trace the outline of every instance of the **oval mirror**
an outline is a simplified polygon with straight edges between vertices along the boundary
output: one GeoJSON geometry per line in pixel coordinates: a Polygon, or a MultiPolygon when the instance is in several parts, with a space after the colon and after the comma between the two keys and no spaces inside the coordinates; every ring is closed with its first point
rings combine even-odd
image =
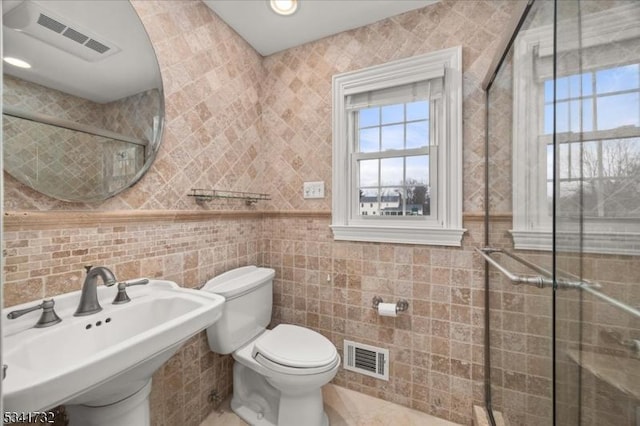
{"type": "Polygon", "coordinates": [[[164,100],[160,70],[151,42],[134,8],[128,1],[96,0],[51,1],[3,0],[3,143],[4,169],[17,180],[42,193],[61,200],[87,202],[104,200],[131,186],[143,176],[152,163],[160,144],[164,118],[164,100]]]}

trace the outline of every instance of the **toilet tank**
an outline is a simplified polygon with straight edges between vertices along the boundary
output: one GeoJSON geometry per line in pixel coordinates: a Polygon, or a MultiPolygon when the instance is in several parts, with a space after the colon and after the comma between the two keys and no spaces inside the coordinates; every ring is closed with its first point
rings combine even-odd
{"type": "Polygon", "coordinates": [[[206,330],[209,344],[212,351],[221,354],[231,353],[263,332],[271,321],[273,294],[273,280],[275,273],[274,269],[252,266],[245,266],[224,273],[211,279],[203,286],[202,290],[218,294],[226,298],[221,318],[206,330]]]}

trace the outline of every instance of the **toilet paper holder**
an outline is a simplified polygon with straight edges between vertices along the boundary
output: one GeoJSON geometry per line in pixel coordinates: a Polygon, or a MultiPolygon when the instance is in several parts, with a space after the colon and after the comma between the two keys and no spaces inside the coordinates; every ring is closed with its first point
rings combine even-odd
{"type": "MultiPolygon", "coordinates": [[[[408,310],[409,304],[408,300],[403,299],[401,299],[396,302],[396,313],[400,312],[404,312],[408,310]]],[[[372,306],[374,310],[377,310],[379,304],[384,302],[382,298],[379,296],[374,296],[372,302],[372,306]]]]}

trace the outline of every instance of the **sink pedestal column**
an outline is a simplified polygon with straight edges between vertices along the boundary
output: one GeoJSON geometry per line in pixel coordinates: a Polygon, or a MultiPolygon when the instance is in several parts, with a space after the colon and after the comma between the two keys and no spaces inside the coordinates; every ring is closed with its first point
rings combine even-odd
{"type": "Polygon", "coordinates": [[[70,421],[70,426],[112,426],[116,425],[139,426],[150,426],[149,396],[151,389],[151,378],[145,386],[133,394],[128,396],[124,396],[122,400],[105,406],[83,405],[70,405],[66,406],[70,421]]]}

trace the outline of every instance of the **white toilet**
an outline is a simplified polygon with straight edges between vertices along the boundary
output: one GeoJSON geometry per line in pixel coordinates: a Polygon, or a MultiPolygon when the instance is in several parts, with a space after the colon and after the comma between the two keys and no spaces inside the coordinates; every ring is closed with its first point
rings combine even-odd
{"type": "Polygon", "coordinates": [[[222,318],[206,330],[211,351],[222,354],[233,353],[234,360],[233,395],[231,406],[234,412],[251,425],[278,426],[325,426],[329,424],[323,405],[321,387],[329,382],[336,374],[340,364],[340,358],[334,345],[325,337],[314,331],[295,325],[279,325],[271,330],[265,329],[271,320],[273,293],[273,280],[275,273],[274,269],[246,266],[226,272],[208,281],[202,289],[226,297],[222,318]]]}

